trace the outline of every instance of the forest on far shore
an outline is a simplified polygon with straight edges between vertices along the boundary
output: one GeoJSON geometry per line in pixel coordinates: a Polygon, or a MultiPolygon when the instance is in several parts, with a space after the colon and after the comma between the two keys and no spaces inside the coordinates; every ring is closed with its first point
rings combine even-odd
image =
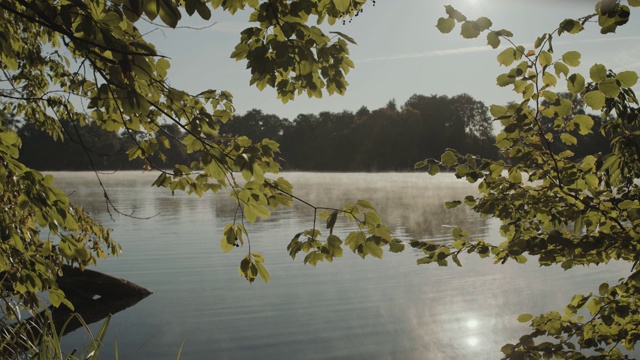
{"type": "MultiPolygon", "coordinates": [[[[486,105],[466,94],[451,97],[434,95],[413,95],[400,107],[393,99],[384,107],[372,111],[362,106],[358,111],[324,112],[317,114],[301,114],[292,120],[264,113],[257,108],[236,116],[220,127],[220,137],[242,135],[257,143],[266,137],[280,143],[280,160],[283,170],[298,171],[334,171],[338,172],[383,171],[411,171],[415,163],[426,158],[438,158],[448,148],[454,148],[463,153],[471,153],[488,158],[496,159],[500,156],[495,144],[492,120],[486,105]]],[[[32,122],[25,122],[3,115],[3,121],[16,130],[22,141],[20,159],[27,166],[44,171],[65,170],[69,171],[98,170],[138,170],[146,167],[143,159],[128,160],[127,150],[149,135],[142,132],[125,132],[118,134],[104,130],[92,123],[82,126],[61,120],[65,141],[55,141],[32,122]]],[[[188,163],[189,156],[179,142],[187,134],[175,124],[163,124],[160,131],[168,140],[170,148],[165,151],[165,160],[153,155],[149,160],[159,168],[172,168],[176,164],[188,163]]],[[[595,116],[594,134],[586,138],[580,149],[571,149],[578,157],[607,150],[608,144],[598,131],[602,121],[595,116]]],[[[574,113],[584,113],[584,105],[578,102],[574,107],[574,113]]],[[[557,151],[565,150],[567,146],[558,142],[553,144],[557,151]]]]}

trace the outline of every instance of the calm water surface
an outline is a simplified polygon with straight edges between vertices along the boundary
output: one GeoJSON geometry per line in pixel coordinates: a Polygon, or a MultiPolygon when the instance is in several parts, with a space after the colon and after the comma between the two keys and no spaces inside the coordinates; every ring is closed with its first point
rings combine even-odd
{"type": "MultiPolygon", "coordinates": [[[[462,258],[463,268],[414,264],[420,254],[410,248],[399,254],[386,253],[383,259],[361,259],[346,250],[343,258],[314,267],[302,265],[303,256],[292,261],[285,247],[295,234],[313,226],[312,211],[300,204],[276,211],[271,218],[249,226],[252,250],[264,253],[271,280],[267,285],[259,280],[250,285],[237,272],[239,262],[246,254],[246,247],[224,255],[219,247],[222,228],[233,219],[235,204],[224,194],[195,197],[150,187],[156,175],[137,172],[122,172],[102,177],[111,198],[121,211],[143,217],[155,216],[147,221],[118,216],[112,221],[107,211],[102,193],[93,173],[55,173],[57,184],[111,229],[123,248],[122,256],[100,262],[97,270],[132,281],[153,291],[153,295],[112,318],[102,358],[114,358],[114,341],[117,345],[120,359],[174,359],[184,341],[181,359],[497,359],[501,345],[516,341],[528,328],[515,320],[520,313],[561,310],[575,292],[590,293],[603,281],[614,282],[629,271],[627,264],[576,269],[566,272],[558,268],[539,268],[534,261],[527,265],[509,264],[495,267],[490,260],[469,256],[462,258]]],[[[443,202],[474,194],[474,187],[447,174],[432,177],[422,174],[344,174],[286,173],[285,177],[294,184],[297,195],[317,205],[337,207],[360,198],[372,200],[397,238],[448,241],[451,225],[460,225],[476,236],[498,243],[497,222],[477,216],[465,209],[444,210],[443,202]]],[[[81,329],[65,337],[66,348],[82,347],[89,340],[81,329]]]]}

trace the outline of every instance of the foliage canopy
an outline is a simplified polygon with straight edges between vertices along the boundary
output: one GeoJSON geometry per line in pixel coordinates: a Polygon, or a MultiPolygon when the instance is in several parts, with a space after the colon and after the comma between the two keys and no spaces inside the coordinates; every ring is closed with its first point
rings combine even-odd
{"type": "MultiPolygon", "coordinates": [[[[120,250],[108,231],[80,208],[73,206],[66,195],[53,185],[53,179],[25,166],[18,160],[21,141],[13,129],[15,122],[33,124],[56,140],[75,137],[86,153],[95,151],[79,134],[79,127],[94,126],[130,137],[132,146],[127,152],[129,160],[143,159],[147,167],[161,172],[154,185],[201,195],[227,188],[238,204],[237,219],[225,229],[221,245],[226,252],[250,239],[243,223],[269,216],[271,209],[292,202],[291,186],[284,178],[268,179],[265,174],[278,172],[281,166],[275,161],[280,146],[272,140],[251,141],[247,136],[221,136],[219,129],[233,114],[232,95],[226,91],[208,90],[193,94],[171,87],[167,80],[170,61],[151,43],[147,41],[136,25],[139,21],[158,19],[167,26],[176,27],[185,15],[210,19],[213,10],[233,13],[242,10],[251,11],[251,26],[244,30],[231,58],[246,61],[252,75],[250,82],[260,88],[273,86],[284,103],[304,93],[311,97],[344,92],[347,84],[344,76],[354,64],[349,58],[348,44],[354,40],[341,32],[326,33],[311,22],[331,24],[359,13],[366,0],[299,0],[295,1],[221,0],[73,0],[51,1],[9,0],[0,2],[0,113],[3,119],[0,129],[0,202],[4,209],[0,226],[0,274],[3,280],[0,286],[5,320],[11,322],[23,307],[33,312],[39,307],[38,294],[47,291],[51,304],[72,306],[55,283],[64,262],[84,267],[109,254],[116,255],[120,250]],[[157,166],[153,159],[164,159],[166,149],[177,144],[182,147],[191,160],[166,171],[157,166]],[[189,135],[178,140],[167,125],[175,126],[189,135]]],[[[391,237],[365,202],[349,206],[347,210],[364,229],[377,232],[376,244],[392,243],[391,237]],[[361,208],[366,213],[356,218],[361,208]]],[[[267,281],[269,276],[262,264],[262,255],[251,251],[239,264],[240,273],[251,282],[258,276],[267,281]]],[[[118,211],[111,203],[105,189],[105,198],[112,211],[118,211]]]]}
{"type": "Polygon", "coordinates": [[[501,349],[506,358],[625,358],[624,352],[633,350],[639,338],[640,311],[638,304],[640,289],[640,191],[637,180],[640,176],[639,117],[638,100],[632,88],[639,81],[635,71],[614,72],[601,64],[592,65],[587,76],[574,70],[580,64],[581,53],[572,50],[556,55],[553,43],[554,38],[580,33],[588,26],[599,26],[602,34],[610,33],[629,21],[631,7],[640,6],[639,1],[628,1],[629,6],[616,1],[601,1],[596,5],[594,13],[575,19],[566,19],[553,31],[537,38],[532,49],[514,44],[508,30],[493,30],[489,18],[470,20],[451,6],[445,7],[447,17],[439,20],[436,28],[447,34],[460,22],[460,34],[466,38],[474,38],[486,31],[488,44],[496,49],[503,40],[509,45],[497,55],[497,61],[508,70],[497,77],[497,86],[511,88],[523,100],[505,106],[491,105],[491,115],[503,125],[503,131],[495,138],[504,160],[493,161],[448,150],[438,159],[428,159],[416,165],[435,175],[442,167],[454,169],[456,176],[478,184],[479,195],[447,203],[448,208],[464,203],[477,213],[501,219],[500,233],[506,239],[498,245],[470,239],[468,233],[458,228],[454,229],[452,247],[413,241],[413,247],[422,249],[426,256],[417,262],[446,265],[448,257],[459,265],[458,254],[466,252],[494,258],[495,264],[513,260],[523,264],[532,255],[541,266],[560,265],[565,271],[579,265],[605,264],[611,261],[625,261],[630,263],[630,275],[613,284],[603,283],[592,294],[576,294],[562,313],[555,311],[536,316],[524,313],[517,320],[530,323],[533,332],[521,337],[517,344],[507,344],[501,349]],[[603,153],[588,153],[577,160],[574,156],[583,139],[592,132],[596,116],[579,110],[576,105],[582,102],[592,112],[601,113],[602,126],[598,129],[609,142],[610,151],[603,153]],[[569,96],[556,90],[565,81],[569,96]]]}

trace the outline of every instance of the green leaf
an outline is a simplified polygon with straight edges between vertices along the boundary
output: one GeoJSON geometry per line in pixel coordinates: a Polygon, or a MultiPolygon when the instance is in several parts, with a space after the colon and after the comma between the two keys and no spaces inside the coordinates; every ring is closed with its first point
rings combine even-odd
{"type": "Polygon", "coordinates": [[[528,322],[533,319],[533,315],[529,314],[522,314],[518,316],[517,320],[520,322],[528,322]]]}
{"type": "Polygon", "coordinates": [[[350,43],[353,44],[357,45],[356,41],[351,37],[341,32],[335,31],[331,31],[330,33],[336,34],[350,43]]]}
{"type": "Polygon", "coordinates": [[[158,15],[160,10],[161,4],[161,0],[143,0],[143,10],[145,14],[149,19],[153,21],[158,15]]]}
{"type": "Polygon", "coordinates": [[[336,8],[341,12],[347,12],[351,4],[351,0],[333,0],[333,2],[336,8]]]}
{"type": "Polygon", "coordinates": [[[500,38],[497,34],[497,33],[492,31],[487,34],[487,44],[491,46],[494,49],[498,48],[501,42],[500,38]]]}
{"type": "Polygon", "coordinates": [[[374,207],[372,203],[366,200],[359,199],[361,200],[357,200],[356,204],[361,207],[363,208],[370,209],[374,209],[374,207]]]}
{"type": "Polygon", "coordinates": [[[582,135],[586,135],[590,133],[592,128],[594,124],[594,120],[588,115],[580,114],[576,114],[578,115],[575,115],[573,120],[578,127],[579,129],[579,133],[582,135]]]}
{"type": "Polygon", "coordinates": [[[49,289],[49,300],[54,307],[58,307],[62,304],[64,304],[72,310],[74,310],[74,308],[72,304],[67,300],[63,291],[59,289],[55,288],[51,288],[53,289],[49,289]]]}
{"type": "Polygon", "coordinates": [[[377,258],[381,259],[383,255],[383,251],[381,247],[374,242],[372,241],[366,241],[364,245],[365,253],[377,258]]]}
{"type": "Polygon", "coordinates": [[[638,80],[638,76],[636,72],[634,71],[622,71],[616,75],[616,79],[619,83],[622,88],[628,88],[632,87],[636,84],[638,80]]]}
{"type": "Polygon", "coordinates": [[[605,96],[609,98],[613,98],[617,97],[620,92],[621,88],[616,79],[608,78],[598,83],[598,88],[605,96]]]}
{"type": "Polygon", "coordinates": [[[571,34],[575,34],[581,32],[584,28],[584,26],[579,22],[575,20],[571,19],[565,19],[560,25],[560,30],[561,30],[560,34],[561,34],[563,30],[571,34]]]}
{"type": "Polygon", "coordinates": [[[522,183],[522,175],[520,171],[517,168],[513,168],[509,170],[508,175],[509,182],[513,183],[518,184],[522,183]]]}
{"type": "Polygon", "coordinates": [[[469,39],[476,38],[480,35],[480,27],[473,21],[465,21],[461,26],[461,35],[465,38],[469,39]]]}
{"type": "Polygon", "coordinates": [[[263,262],[255,262],[255,265],[257,269],[258,275],[265,283],[268,283],[270,279],[270,275],[269,273],[262,263],[263,262]]]}
{"type": "Polygon", "coordinates": [[[463,164],[457,165],[455,173],[457,177],[463,177],[467,175],[470,171],[470,169],[467,165],[463,164]]]}
{"type": "Polygon", "coordinates": [[[516,50],[513,48],[508,48],[504,50],[497,56],[497,59],[500,65],[506,66],[510,66],[515,60],[515,54],[516,50]]]}
{"type": "Polygon", "coordinates": [[[223,230],[223,235],[221,239],[221,248],[223,252],[230,252],[235,247],[237,235],[235,229],[233,228],[233,224],[227,224],[223,230]]]}
{"type": "Polygon", "coordinates": [[[496,80],[497,85],[504,87],[514,83],[515,81],[515,79],[507,74],[502,74],[498,76],[496,80]]]}
{"type": "Polygon", "coordinates": [[[457,158],[454,152],[449,150],[447,151],[441,155],[441,161],[445,166],[450,167],[454,166],[457,162],[457,158]]]}
{"type": "Polygon", "coordinates": [[[583,91],[585,87],[585,81],[584,77],[580,74],[577,73],[571,74],[567,80],[567,86],[569,91],[573,94],[577,94],[583,91]]]}
{"type": "Polygon", "coordinates": [[[586,184],[592,188],[597,189],[599,186],[599,182],[598,177],[593,174],[586,174],[584,178],[586,184]]]}
{"type": "Polygon", "coordinates": [[[555,86],[557,83],[557,78],[552,74],[548,72],[545,72],[542,78],[544,84],[550,86],[555,86]]]}
{"type": "Polygon", "coordinates": [[[439,173],[439,166],[436,164],[430,164],[429,166],[428,173],[429,175],[434,176],[439,173]]]}
{"type": "Polygon", "coordinates": [[[462,265],[457,255],[457,254],[454,253],[451,257],[451,258],[458,267],[462,267],[462,265]]]}
{"type": "Polygon", "coordinates": [[[492,26],[492,22],[489,18],[485,17],[479,17],[475,22],[482,32],[483,31],[488,29],[492,26]]]}
{"type": "Polygon", "coordinates": [[[491,164],[490,166],[491,176],[493,177],[497,177],[501,175],[504,168],[502,165],[498,164],[491,164]]]}
{"type": "Polygon", "coordinates": [[[414,164],[414,169],[420,169],[425,167],[429,165],[429,161],[427,160],[422,160],[414,164]]]}
{"type": "Polygon", "coordinates": [[[594,110],[599,110],[603,108],[605,104],[606,97],[605,96],[602,92],[598,90],[594,90],[587,93],[583,96],[583,99],[586,105],[590,107],[594,110]]]}
{"type": "Polygon", "coordinates": [[[538,60],[541,66],[547,66],[551,64],[553,60],[552,56],[549,52],[545,51],[542,51],[539,53],[538,60]]]}
{"type": "Polygon", "coordinates": [[[562,62],[556,61],[554,64],[554,68],[556,75],[556,76],[560,77],[560,75],[564,75],[566,77],[569,73],[569,69],[567,65],[566,65],[562,62]]]}
{"type": "Polygon", "coordinates": [[[598,313],[599,312],[602,305],[601,299],[597,298],[592,298],[591,301],[588,302],[587,308],[592,316],[598,313]]]}
{"type": "Polygon", "coordinates": [[[588,155],[582,159],[582,163],[579,168],[583,171],[589,171],[593,170],[596,162],[596,158],[592,155],[588,155]]]}
{"type": "Polygon", "coordinates": [[[497,105],[491,105],[490,107],[490,111],[491,115],[495,118],[500,118],[510,115],[508,114],[508,110],[506,107],[497,105]]]}
{"type": "Polygon", "coordinates": [[[510,31],[505,29],[501,29],[495,32],[500,36],[507,37],[509,37],[507,38],[513,37],[513,33],[510,31]]]}
{"type": "Polygon", "coordinates": [[[562,56],[562,60],[566,65],[570,66],[575,67],[580,65],[581,54],[579,52],[575,51],[568,51],[562,56]]]}
{"type": "Polygon", "coordinates": [[[599,82],[605,79],[606,77],[607,71],[604,65],[600,64],[594,64],[590,69],[590,78],[595,82],[599,82]]]}
{"type": "Polygon", "coordinates": [[[391,241],[389,244],[389,251],[393,253],[397,253],[401,252],[405,249],[405,245],[399,240],[395,240],[397,241],[391,241]]]}
{"type": "Polygon", "coordinates": [[[624,200],[618,204],[618,207],[621,209],[628,209],[637,205],[637,204],[635,201],[631,200],[624,200]]]}
{"type": "Polygon", "coordinates": [[[609,286],[607,282],[600,284],[599,288],[599,292],[600,296],[606,296],[608,292],[609,288],[609,286]]]}
{"type": "Polygon", "coordinates": [[[159,3],[159,14],[162,21],[167,25],[173,28],[177,26],[178,22],[181,18],[181,14],[176,5],[174,1],[170,0],[157,0],[159,3]]]}
{"type": "Polygon", "coordinates": [[[365,223],[371,225],[377,225],[381,223],[381,220],[378,214],[374,211],[368,211],[364,213],[365,217],[365,223]]]}
{"type": "Polygon", "coordinates": [[[210,19],[212,14],[211,11],[206,3],[198,0],[197,2],[196,0],[196,10],[201,18],[204,20],[208,20],[210,19]]]}
{"type": "Polygon", "coordinates": [[[436,26],[438,30],[442,33],[449,33],[454,29],[455,25],[455,21],[454,19],[450,17],[446,18],[440,17],[442,18],[439,18],[436,26]]]}
{"type": "Polygon", "coordinates": [[[326,228],[329,229],[333,229],[333,228],[335,225],[337,219],[338,213],[337,209],[330,214],[330,215],[327,220],[327,223],[326,228]]]}
{"type": "Polygon", "coordinates": [[[561,141],[565,144],[568,145],[577,145],[577,139],[573,136],[567,133],[561,133],[560,136],[561,141]]]}
{"type": "Polygon", "coordinates": [[[451,201],[445,202],[445,208],[447,209],[451,209],[456,207],[462,204],[462,201],[456,200],[455,201],[451,201]]]}
{"type": "Polygon", "coordinates": [[[457,10],[451,6],[449,5],[445,5],[445,12],[452,18],[459,22],[462,22],[467,20],[466,16],[465,16],[457,10]]]}
{"type": "Polygon", "coordinates": [[[191,16],[195,13],[197,4],[201,1],[197,0],[185,0],[185,9],[188,15],[191,16]]]}
{"type": "Polygon", "coordinates": [[[536,49],[540,48],[546,39],[548,34],[547,35],[546,33],[539,37],[538,37],[534,43],[534,48],[536,49]]]}

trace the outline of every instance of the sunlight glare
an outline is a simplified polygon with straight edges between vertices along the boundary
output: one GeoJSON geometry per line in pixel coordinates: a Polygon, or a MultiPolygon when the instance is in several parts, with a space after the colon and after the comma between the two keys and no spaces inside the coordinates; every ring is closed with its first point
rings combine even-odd
{"type": "Polygon", "coordinates": [[[471,336],[473,337],[468,337],[467,340],[468,345],[472,346],[476,346],[478,344],[479,340],[477,337],[475,337],[471,336]]]}

